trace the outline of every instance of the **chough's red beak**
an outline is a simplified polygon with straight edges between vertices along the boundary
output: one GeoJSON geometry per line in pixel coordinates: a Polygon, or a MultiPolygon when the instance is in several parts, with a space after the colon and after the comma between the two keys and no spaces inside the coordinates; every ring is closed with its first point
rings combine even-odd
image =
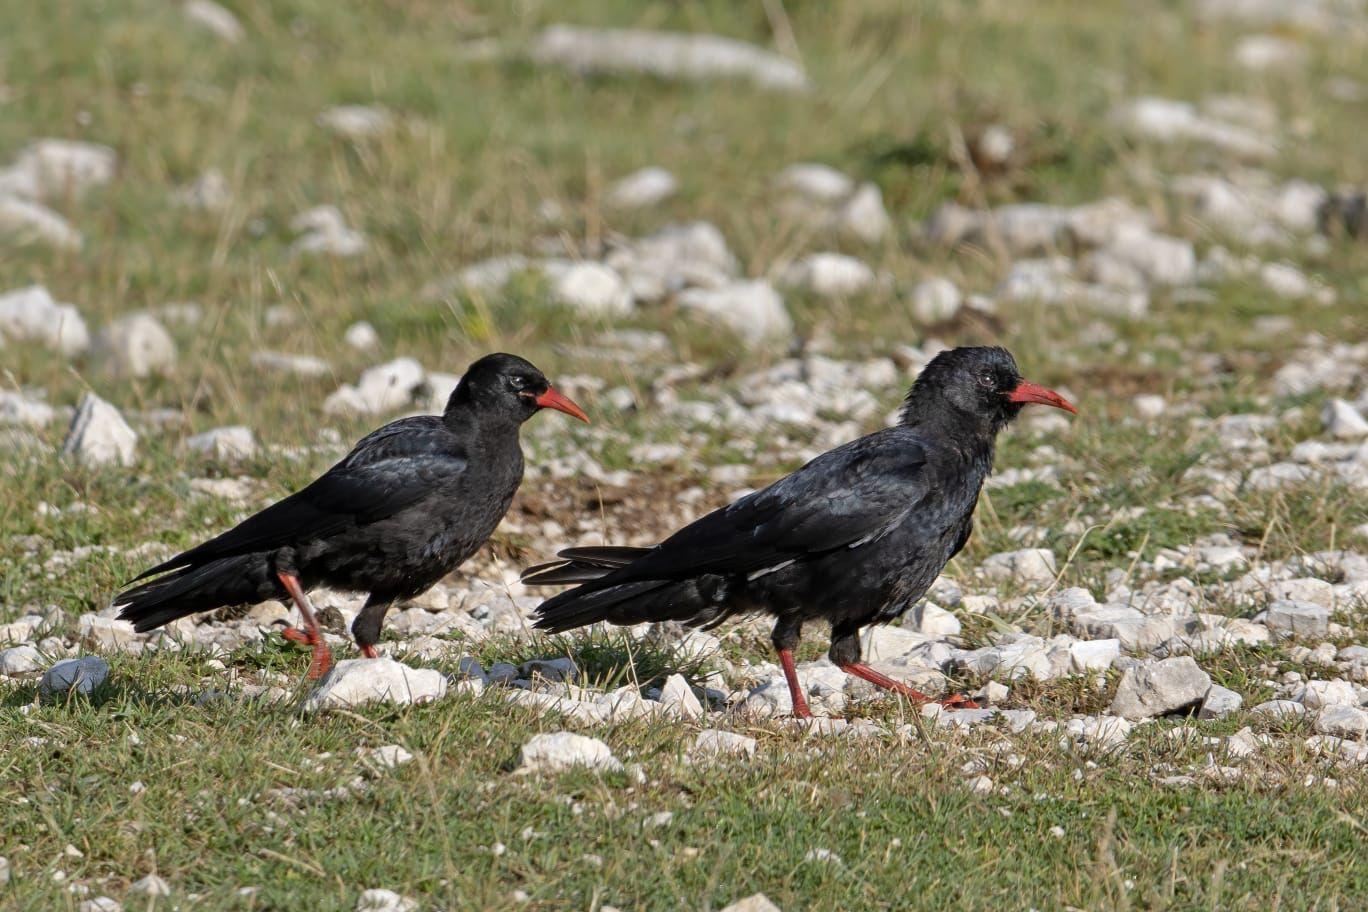
{"type": "Polygon", "coordinates": [[[1026,380],[1022,380],[1010,391],[1005,394],[1010,401],[1018,403],[1036,403],[1048,405],[1077,414],[1077,408],[1060,395],[1052,390],[1026,380]]]}
{"type": "Polygon", "coordinates": [[[573,401],[553,388],[548,386],[545,392],[532,398],[539,407],[558,410],[589,424],[589,419],[586,413],[573,401]]]}

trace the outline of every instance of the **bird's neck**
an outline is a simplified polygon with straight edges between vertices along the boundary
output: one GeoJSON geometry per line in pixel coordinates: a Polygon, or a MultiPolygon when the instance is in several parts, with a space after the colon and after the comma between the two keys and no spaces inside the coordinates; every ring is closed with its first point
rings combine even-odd
{"type": "Polygon", "coordinates": [[[483,408],[473,401],[457,402],[449,403],[442,417],[444,423],[452,432],[462,436],[471,434],[493,438],[497,436],[506,436],[516,441],[522,421],[521,416],[510,414],[504,409],[483,408]]]}

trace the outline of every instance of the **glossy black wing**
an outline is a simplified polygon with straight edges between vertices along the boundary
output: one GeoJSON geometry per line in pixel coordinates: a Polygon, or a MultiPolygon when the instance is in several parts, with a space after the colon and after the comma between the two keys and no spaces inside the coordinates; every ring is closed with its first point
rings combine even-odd
{"type": "Polygon", "coordinates": [[[800,559],[871,540],[891,529],[931,493],[924,448],[906,435],[872,435],[828,452],[772,485],[695,521],[626,567],[600,580],[605,585],[649,579],[679,579],[706,573],[719,574],[754,573],[800,559]]]}
{"type": "Polygon", "coordinates": [[[362,439],[346,457],[305,488],[260,511],[228,531],[139,575],[135,581],[155,574],[224,557],[300,544],[323,538],[351,527],[363,526],[388,517],[416,503],[439,486],[449,482],[467,468],[467,457],[457,441],[435,416],[425,416],[395,421],[362,439]]]}

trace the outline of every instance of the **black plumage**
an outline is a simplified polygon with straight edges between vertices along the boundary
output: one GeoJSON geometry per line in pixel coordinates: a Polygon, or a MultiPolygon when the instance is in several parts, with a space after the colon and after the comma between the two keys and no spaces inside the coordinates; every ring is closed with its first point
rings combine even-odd
{"type": "Polygon", "coordinates": [[[1023,380],[1011,355],[1003,348],[977,347],[944,351],[927,365],[908,394],[898,424],[830,450],[778,482],[703,517],[649,549],[600,547],[565,550],[560,561],[527,570],[526,583],[579,583],[540,605],[536,627],[558,632],[600,621],[624,625],[650,621],[675,621],[709,627],[737,614],[766,612],[778,618],[772,637],[787,676],[796,715],[809,714],[791,659],[805,621],[824,620],[832,626],[830,660],[847,671],[920,700],[928,698],[862,664],[858,632],[867,625],[897,619],[923,596],[949,559],[967,543],[979,490],[992,467],[996,435],[1031,401],[1075,411],[1060,395],[1023,380]]]}
{"type": "Polygon", "coordinates": [[[393,602],[417,596],[465,561],[489,538],[505,514],[523,476],[524,464],[518,435],[521,424],[542,408],[554,408],[587,421],[579,407],[552,388],[542,373],[523,358],[493,353],[473,363],[449,398],[443,415],[399,419],[364,437],[345,458],[305,488],[268,507],[220,535],[147,570],[133,581],[158,577],[120,593],[113,602],[140,633],[185,616],[223,606],[292,597],[301,611],[305,630],[286,631],[289,638],[315,647],[311,677],[325,672],[331,660],[307,599],[306,591],[321,585],[370,595],[351,629],[364,654],[373,657],[385,614],[393,602]]]}

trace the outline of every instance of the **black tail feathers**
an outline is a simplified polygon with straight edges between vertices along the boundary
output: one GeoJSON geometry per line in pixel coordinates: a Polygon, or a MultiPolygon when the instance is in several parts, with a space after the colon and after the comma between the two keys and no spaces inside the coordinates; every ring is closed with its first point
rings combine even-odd
{"type": "Polygon", "coordinates": [[[179,618],[225,606],[257,601],[270,596],[271,592],[261,593],[252,555],[218,559],[199,566],[184,568],[118,593],[112,604],[121,609],[119,619],[133,622],[135,631],[142,633],[155,629],[179,618]]]}

